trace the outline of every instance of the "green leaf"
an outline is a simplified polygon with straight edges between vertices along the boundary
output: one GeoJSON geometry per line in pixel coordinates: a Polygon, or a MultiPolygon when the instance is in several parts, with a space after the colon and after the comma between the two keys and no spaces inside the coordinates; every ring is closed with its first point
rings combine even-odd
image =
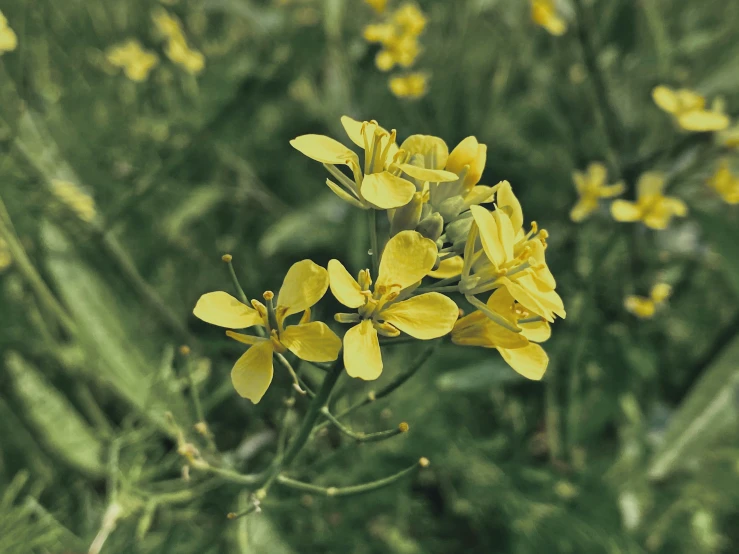
{"type": "Polygon", "coordinates": [[[672,417],[660,448],[654,453],[649,466],[649,476],[653,479],[660,479],[689,462],[695,461],[713,445],[718,443],[728,430],[735,433],[739,422],[739,336],[738,334],[707,370],[672,417]]]}

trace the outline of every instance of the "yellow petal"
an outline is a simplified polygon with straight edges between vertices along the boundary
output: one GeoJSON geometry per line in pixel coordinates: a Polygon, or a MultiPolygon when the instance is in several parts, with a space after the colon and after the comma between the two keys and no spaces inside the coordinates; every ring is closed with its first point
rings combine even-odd
{"type": "Polygon", "coordinates": [[[460,256],[454,256],[454,257],[446,259],[440,262],[439,267],[435,270],[431,271],[428,275],[434,278],[443,279],[457,276],[461,274],[464,266],[464,259],[460,256]]]}
{"type": "Polygon", "coordinates": [[[669,113],[676,113],[679,108],[679,103],[678,98],[674,91],[666,86],[661,85],[656,87],[652,90],[652,97],[656,105],[663,110],[669,113]]]}
{"type": "Polygon", "coordinates": [[[635,203],[623,200],[615,200],[611,205],[611,213],[614,220],[624,222],[632,222],[637,221],[641,218],[642,214],[641,210],[635,203]]]}
{"type": "Polygon", "coordinates": [[[323,322],[318,321],[288,326],[280,335],[280,342],[299,358],[311,362],[327,362],[336,360],[341,349],[341,339],[323,322]]]}
{"type": "Polygon", "coordinates": [[[663,173],[651,171],[642,174],[637,183],[637,195],[639,199],[650,196],[661,195],[665,187],[666,181],[663,173]]]}
{"type": "Polygon", "coordinates": [[[599,194],[601,198],[611,198],[619,195],[623,193],[626,188],[624,183],[620,182],[615,184],[601,187],[599,190],[599,194]]]}
{"type": "Polygon", "coordinates": [[[289,142],[296,149],[308,157],[320,162],[330,164],[345,164],[356,158],[356,154],[351,150],[339,142],[327,136],[312,134],[299,136],[289,142]]]}
{"type": "Polygon", "coordinates": [[[16,34],[11,27],[5,27],[0,29],[0,53],[12,51],[16,48],[18,43],[16,34]]]}
{"type": "Polygon", "coordinates": [[[656,283],[652,288],[650,292],[650,296],[653,302],[658,304],[662,303],[668,299],[672,292],[672,287],[665,283],[656,283]]]}
{"type": "Polygon", "coordinates": [[[306,310],[315,304],[323,297],[329,286],[329,278],[327,270],[308,259],[293,264],[286,275],[277,299],[277,308],[285,308],[283,317],[306,310]]]}
{"type": "Polygon", "coordinates": [[[729,127],[730,121],[729,117],[723,113],[701,110],[699,111],[691,111],[678,116],[678,123],[680,127],[688,131],[703,132],[718,131],[723,130],[729,127]]]}
{"type": "Polygon", "coordinates": [[[366,297],[361,294],[361,288],[359,284],[338,260],[333,259],[328,262],[328,271],[331,291],[335,298],[344,305],[351,308],[357,308],[364,305],[366,301],[366,297]]]}
{"type": "Polygon", "coordinates": [[[446,169],[455,173],[460,174],[463,170],[465,166],[469,166],[464,181],[465,187],[469,189],[480,181],[486,162],[487,145],[479,144],[474,136],[471,136],[466,138],[457,145],[450,154],[447,163],[446,169]]]}
{"type": "Polygon", "coordinates": [[[352,142],[364,150],[364,139],[362,133],[363,122],[358,121],[348,116],[341,116],[341,123],[345,131],[352,142]]]}
{"type": "Polygon", "coordinates": [[[652,318],[656,310],[655,304],[651,299],[632,295],[631,296],[627,296],[624,302],[624,306],[626,310],[640,318],[645,319],[652,318]]]}
{"type": "Polygon", "coordinates": [[[679,198],[673,197],[665,197],[662,202],[665,209],[671,213],[679,217],[685,217],[688,212],[688,208],[685,202],[679,198]]]}
{"type": "Polygon", "coordinates": [[[402,331],[417,339],[426,340],[437,338],[450,333],[458,317],[459,310],[456,304],[449,298],[437,292],[425,293],[394,304],[380,312],[379,318],[390,323],[402,331]]]}
{"type": "Polygon", "coordinates": [[[401,144],[400,149],[401,149],[412,155],[419,154],[423,156],[425,162],[425,167],[432,169],[440,170],[444,169],[448,159],[449,153],[446,143],[441,139],[437,137],[428,135],[411,135],[401,144]]]}
{"type": "Polygon", "coordinates": [[[382,253],[378,277],[375,286],[375,291],[379,287],[384,287],[388,289],[395,287],[401,290],[409,287],[424,278],[431,270],[436,262],[437,254],[437,247],[434,241],[424,237],[416,231],[402,231],[390,239],[382,253]]]}
{"type": "Polygon", "coordinates": [[[366,175],[362,182],[361,189],[361,193],[364,198],[371,203],[381,209],[388,209],[397,208],[406,205],[412,198],[417,188],[409,181],[396,176],[386,171],[385,172],[366,175]]]}
{"type": "Polygon", "coordinates": [[[543,376],[547,368],[548,362],[548,356],[541,346],[530,342],[526,347],[512,349],[498,348],[498,350],[505,361],[517,372],[528,379],[535,380],[540,380],[543,376]]]}
{"type": "Polygon", "coordinates": [[[496,193],[496,202],[498,207],[503,209],[509,217],[515,234],[523,227],[523,213],[520,203],[515,195],[508,180],[499,182],[496,193]]]}
{"type": "Polygon", "coordinates": [[[502,266],[506,260],[504,251],[500,240],[497,222],[491,213],[485,208],[478,206],[471,206],[470,210],[478,227],[480,239],[484,250],[488,258],[496,268],[502,266]]]}
{"type": "Polygon", "coordinates": [[[598,189],[606,183],[607,170],[604,164],[598,162],[594,162],[589,165],[587,170],[588,172],[588,178],[590,185],[598,189]]]}
{"type": "Polygon", "coordinates": [[[227,336],[241,343],[249,345],[253,345],[261,341],[267,340],[267,339],[260,337],[252,335],[248,335],[234,332],[227,329],[226,334],[227,336]]]}
{"type": "Polygon", "coordinates": [[[551,327],[548,322],[544,320],[527,323],[518,323],[522,330],[521,334],[530,341],[538,343],[547,341],[551,335],[551,327]]]}
{"type": "Polygon", "coordinates": [[[235,329],[242,329],[254,325],[263,325],[262,320],[258,313],[252,308],[242,303],[232,296],[225,292],[219,291],[202,295],[198,301],[193,311],[195,316],[204,321],[218,326],[235,329]]]}
{"type": "Polygon", "coordinates": [[[410,164],[401,164],[397,166],[404,171],[403,172],[414,178],[422,181],[439,182],[452,182],[458,180],[458,176],[454,173],[448,171],[440,170],[428,169],[410,164]]]}
{"type": "Polygon", "coordinates": [[[258,343],[248,349],[237,361],[232,370],[231,377],[233,385],[239,395],[250,400],[255,404],[259,402],[267,390],[273,378],[273,347],[271,341],[267,340],[258,343]]]}
{"type": "Polygon", "coordinates": [[[570,212],[570,219],[574,222],[581,222],[598,209],[598,200],[591,196],[584,196],[574,205],[570,212]]]}
{"type": "Polygon", "coordinates": [[[343,358],[346,371],[352,377],[368,380],[375,380],[381,375],[383,367],[379,342],[377,332],[374,327],[371,320],[365,320],[347,331],[344,337],[344,351],[343,358]]]}
{"type": "Polygon", "coordinates": [[[361,201],[341,187],[327,178],[326,183],[333,192],[340,198],[350,204],[358,208],[363,209],[368,209],[361,201]]]}

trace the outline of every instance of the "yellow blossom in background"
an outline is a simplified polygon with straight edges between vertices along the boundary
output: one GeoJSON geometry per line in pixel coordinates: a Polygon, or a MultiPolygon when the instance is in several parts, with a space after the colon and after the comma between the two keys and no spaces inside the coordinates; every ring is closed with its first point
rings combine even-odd
{"type": "Polygon", "coordinates": [[[652,287],[649,297],[644,297],[633,295],[627,296],[624,302],[625,309],[634,315],[642,319],[648,319],[654,316],[658,307],[665,303],[671,294],[672,290],[670,286],[664,283],[657,283],[652,287]]]}
{"type": "Polygon", "coordinates": [[[7,244],[3,238],[0,238],[0,274],[4,271],[11,265],[12,261],[12,257],[9,250],[7,244]]]}
{"type": "Polygon", "coordinates": [[[573,222],[581,222],[598,209],[598,203],[601,198],[610,198],[622,194],[626,188],[622,182],[611,185],[606,185],[607,171],[604,165],[600,163],[591,163],[588,167],[585,173],[577,171],[573,173],[573,179],[579,198],[577,202],[570,212],[570,217],[573,222]]]}
{"type": "Polygon", "coordinates": [[[378,14],[382,14],[385,11],[388,0],[365,0],[365,2],[373,8],[378,14]]]}
{"type": "Polygon", "coordinates": [[[720,163],[718,169],[708,181],[707,185],[717,192],[726,203],[731,204],[739,204],[739,176],[732,174],[730,168],[728,159],[723,159],[720,163]]]}
{"type": "Polygon", "coordinates": [[[567,25],[564,19],[560,17],[557,11],[554,0],[531,0],[531,16],[534,23],[546,29],[551,34],[555,36],[560,36],[565,33],[567,29],[567,25]]]}
{"type": "Polygon", "coordinates": [[[548,355],[538,343],[546,341],[550,337],[551,331],[549,324],[543,319],[533,314],[514,299],[507,289],[501,288],[491,294],[486,304],[487,310],[496,314],[510,325],[507,328],[490,319],[487,314],[478,310],[458,320],[452,332],[452,340],[455,344],[465,346],[478,346],[497,349],[505,361],[516,371],[528,379],[539,380],[544,374],[548,364],[548,355]]]}
{"type": "Polygon", "coordinates": [[[11,27],[10,27],[6,18],[0,10],[0,55],[6,52],[12,51],[16,49],[18,43],[16,34],[11,27]]]}
{"type": "Polygon", "coordinates": [[[726,129],[722,131],[717,134],[717,142],[722,146],[728,148],[739,148],[739,125],[733,125],[735,126],[726,129]]]}
{"type": "Polygon", "coordinates": [[[463,269],[459,289],[472,304],[495,321],[510,328],[508,323],[486,307],[475,295],[505,287],[514,299],[533,313],[549,321],[553,321],[555,315],[565,319],[566,313],[561,299],[555,290],[557,284],[546,263],[545,255],[547,232],[533,223],[528,234],[523,229],[523,216],[521,207],[508,182],[504,182],[499,185],[495,196],[496,210],[491,212],[480,206],[471,206],[470,210],[474,221],[465,245],[463,269]]]}
{"type": "Polygon", "coordinates": [[[134,39],[128,39],[127,41],[109,48],[106,53],[106,58],[109,63],[116,67],[122,68],[126,77],[134,81],[139,82],[145,81],[148,77],[150,72],[158,63],[158,58],[156,54],[152,52],[144,50],[138,40],[134,39]]]}
{"type": "Polygon", "coordinates": [[[357,323],[344,335],[344,363],[347,372],[350,376],[367,380],[377,379],[382,372],[383,366],[378,334],[394,338],[403,332],[419,340],[435,339],[451,332],[459,312],[455,302],[436,291],[414,296],[410,296],[436,262],[437,248],[435,243],[414,231],[404,231],[390,238],[382,254],[377,280],[373,287],[369,269],[361,270],[356,281],[338,260],[332,259],[328,265],[331,293],[346,307],[358,309],[357,313],[345,314],[336,314],[336,320],[343,323],[357,323]]]}
{"type": "Polygon", "coordinates": [[[360,167],[359,156],[353,151],[332,138],[321,135],[302,135],[290,141],[291,145],[306,156],[322,163],[339,184],[327,179],[327,184],[335,194],[347,202],[362,209],[387,209],[396,208],[408,204],[416,192],[416,185],[400,175],[404,173],[427,180],[452,181],[458,179],[455,174],[441,170],[432,170],[421,168],[405,163],[407,156],[405,151],[396,145],[396,131],[388,132],[375,121],[360,122],[343,115],[341,122],[351,141],[364,151],[364,164],[360,167]],[[337,165],[347,165],[352,173],[353,179],[340,171],[337,165]]]}
{"type": "Polygon", "coordinates": [[[679,126],[683,129],[697,132],[720,131],[726,129],[729,125],[730,121],[728,117],[718,109],[706,109],[706,99],[694,91],[687,89],[674,90],[668,87],[661,85],[654,88],[652,92],[653,100],[659,108],[672,115],[679,126]]]}
{"type": "Polygon", "coordinates": [[[396,65],[407,68],[413,64],[421,51],[418,37],[424,29],[427,21],[422,11],[414,3],[405,3],[393,12],[388,14],[383,22],[366,26],[363,33],[364,38],[369,42],[381,44],[382,48],[376,57],[376,66],[382,71],[389,71],[396,65]]]}
{"type": "Polygon", "coordinates": [[[304,260],[294,264],[286,275],[274,305],[274,294],[269,291],[264,293],[265,304],[253,299],[251,308],[225,292],[213,292],[201,296],[193,312],[195,316],[206,322],[229,329],[226,334],[230,337],[250,347],[235,364],[231,373],[232,383],[238,393],[256,404],[261,400],[273,379],[273,354],[289,350],[299,358],[311,362],[327,362],[337,359],[341,346],[341,340],[324,322],[310,321],[310,308],[322,298],[329,286],[328,271],[310,260],[304,260]],[[242,329],[256,325],[265,329],[267,338],[233,332],[230,329],[242,329]],[[303,311],[299,324],[284,325],[288,317],[303,311]]]}
{"type": "Polygon", "coordinates": [[[97,214],[94,199],[83,191],[74,183],[62,180],[54,179],[51,183],[51,187],[53,194],[82,220],[86,222],[92,222],[97,214]]]}
{"type": "Polygon", "coordinates": [[[688,211],[687,205],[680,199],[663,195],[666,180],[663,174],[656,172],[647,172],[642,175],[637,184],[637,201],[615,200],[611,205],[611,214],[616,221],[627,222],[642,221],[647,227],[658,230],[666,229],[674,216],[683,217],[687,215],[688,211]]]}
{"type": "Polygon", "coordinates": [[[182,26],[179,20],[170,14],[165,9],[160,8],[155,10],[152,15],[152,19],[159,34],[166,40],[165,53],[170,60],[184,68],[189,73],[195,75],[199,74],[205,67],[205,58],[201,52],[188,46],[187,40],[182,26]]]}
{"type": "Polygon", "coordinates": [[[420,72],[417,72],[399,76],[392,77],[389,81],[389,88],[394,95],[400,98],[419,98],[425,95],[427,91],[428,81],[428,74],[420,72]]]}

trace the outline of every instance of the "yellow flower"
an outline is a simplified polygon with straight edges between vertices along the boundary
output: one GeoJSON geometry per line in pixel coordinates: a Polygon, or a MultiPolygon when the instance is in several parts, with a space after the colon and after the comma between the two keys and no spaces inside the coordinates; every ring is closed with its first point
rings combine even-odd
{"type": "Polygon", "coordinates": [[[159,34],[166,39],[165,53],[172,62],[181,66],[188,72],[194,75],[199,74],[203,69],[205,65],[205,59],[202,53],[188,46],[183,27],[178,19],[170,14],[162,8],[157,8],[152,15],[152,19],[159,34]]]}
{"type": "Polygon", "coordinates": [[[389,88],[395,96],[402,98],[419,98],[425,95],[427,91],[428,77],[426,73],[417,72],[407,74],[403,76],[395,76],[389,80],[389,88]]]}
{"type": "Polygon", "coordinates": [[[53,179],[51,183],[51,187],[53,194],[82,220],[89,223],[94,219],[97,213],[95,203],[93,198],[84,192],[76,185],[70,182],[57,179],[53,179]]]}
{"type": "Polygon", "coordinates": [[[415,61],[421,50],[418,41],[418,37],[426,26],[426,19],[422,11],[414,4],[406,3],[390,14],[383,23],[369,25],[365,27],[363,35],[368,42],[379,43],[383,46],[376,56],[376,66],[382,71],[390,71],[396,64],[406,68],[410,67],[415,61]]]}
{"type": "Polygon", "coordinates": [[[469,193],[474,186],[478,184],[482,176],[486,162],[487,146],[479,143],[473,135],[464,139],[453,149],[448,158],[445,169],[460,175],[462,181],[463,193],[469,193]]]}
{"type": "Polygon", "coordinates": [[[739,148],[739,125],[735,125],[717,134],[718,143],[723,146],[727,148],[739,148]]]}
{"type": "Polygon", "coordinates": [[[704,97],[689,89],[674,90],[662,85],[653,89],[652,94],[653,99],[657,106],[674,117],[678,125],[683,129],[697,132],[718,131],[726,129],[730,122],[729,118],[723,113],[716,109],[706,110],[706,102],[704,97]]]}
{"type": "Polygon", "coordinates": [[[17,46],[17,36],[13,30],[8,24],[7,20],[0,10],[0,56],[5,52],[9,52],[15,50],[17,46]]]}
{"type": "Polygon", "coordinates": [[[578,171],[573,173],[573,178],[576,189],[580,197],[578,201],[572,209],[570,213],[570,217],[573,222],[578,222],[582,221],[597,210],[599,198],[610,198],[623,193],[625,189],[624,184],[620,182],[613,185],[606,185],[607,172],[605,166],[600,163],[591,163],[588,167],[586,174],[578,171]]]}
{"type": "Polygon", "coordinates": [[[464,264],[459,289],[471,303],[495,321],[510,328],[509,324],[487,308],[475,295],[505,287],[514,299],[533,313],[552,322],[555,314],[565,319],[566,313],[561,299],[555,290],[556,283],[545,261],[546,239],[548,235],[545,230],[538,230],[536,223],[531,223],[531,230],[526,234],[523,229],[523,216],[521,207],[509,183],[505,181],[499,185],[495,195],[497,208],[493,213],[480,206],[471,206],[470,210],[474,221],[469,232],[464,253],[464,264]]]}
{"type": "Polygon", "coordinates": [[[365,2],[373,8],[378,14],[382,14],[385,10],[388,0],[365,0],[365,2]]]}
{"type": "Polygon", "coordinates": [[[531,5],[531,16],[534,23],[546,29],[551,34],[555,36],[560,36],[566,32],[567,28],[565,20],[559,16],[556,9],[554,0],[532,0],[531,5]]]}
{"type": "Polygon", "coordinates": [[[213,292],[201,296],[193,312],[195,316],[206,322],[230,329],[242,329],[256,325],[266,329],[269,338],[226,331],[227,336],[251,346],[234,365],[231,374],[233,386],[239,394],[256,404],[260,401],[271,383],[273,375],[273,354],[289,350],[299,358],[311,362],[324,362],[336,360],[341,348],[341,340],[325,323],[318,321],[310,322],[310,308],[322,298],[330,285],[327,271],[310,260],[304,260],[294,264],[286,275],[274,306],[274,293],[268,291],[263,294],[267,306],[256,300],[251,301],[252,307],[247,306],[225,292],[213,292]],[[287,317],[304,311],[299,324],[285,325],[287,317]]]}
{"type": "Polygon", "coordinates": [[[724,201],[729,204],[739,204],[739,177],[731,173],[728,159],[723,159],[714,175],[708,180],[708,185],[719,194],[724,201]]]}
{"type": "Polygon", "coordinates": [[[642,319],[648,319],[654,316],[657,308],[661,305],[666,302],[670,295],[672,290],[670,286],[664,283],[657,283],[652,287],[649,297],[644,297],[633,295],[627,296],[624,302],[625,309],[636,316],[642,319]]]}
{"type": "Polygon", "coordinates": [[[7,269],[12,263],[12,257],[9,250],[7,244],[4,239],[0,238],[0,273],[7,269]]]}
{"type": "Polygon", "coordinates": [[[322,163],[337,180],[341,186],[327,178],[327,184],[340,198],[357,207],[364,209],[388,209],[400,207],[410,202],[417,190],[415,184],[400,175],[406,173],[411,176],[440,181],[456,180],[457,176],[449,172],[424,169],[405,163],[407,153],[396,145],[396,130],[389,132],[380,126],[376,121],[362,122],[343,116],[341,122],[351,141],[364,151],[364,160],[363,171],[360,167],[357,154],[334,139],[321,135],[302,135],[290,141],[291,145],[306,156],[322,163]],[[335,165],[347,165],[353,175],[353,180],[339,170],[335,165]]]}
{"type": "Polygon", "coordinates": [[[437,258],[437,248],[434,242],[413,231],[404,231],[390,238],[382,254],[377,280],[373,288],[369,269],[361,270],[356,281],[338,260],[331,260],[328,265],[332,294],[345,306],[358,309],[358,313],[346,314],[336,314],[336,320],[343,323],[357,323],[344,335],[344,364],[348,375],[366,380],[376,380],[382,372],[383,366],[378,334],[391,337],[398,336],[401,331],[419,340],[428,340],[440,337],[451,331],[458,316],[458,308],[452,300],[442,294],[434,292],[411,296],[416,287],[432,268],[437,258]]]}
{"type": "Polygon", "coordinates": [[[487,314],[478,310],[458,320],[452,332],[452,340],[455,344],[465,346],[478,346],[497,349],[505,361],[518,373],[529,379],[540,380],[544,374],[548,364],[548,355],[538,343],[546,341],[550,337],[551,331],[549,324],[541,318],[533,315],[513,298],[508,290],[502,288],[495,291],[488,300],[486,306],[487,310],[496,314],[508,323],[509,328],[504,327],[490,319],[487,314]]]}
{"type": "Polygon", "coordinates": [[[666,229],[673,216],[683,217],[687,215],[688,211],[687,205],[681,200],[675,197],[664,196],[665,178],[663,174],[656,172],[646,172],[640,178],[637,184],[637,201],[633,202],[622,200],[615,200],[611,205],[611,212],[614,219],[623,222],[630,222],[641,221],[648,227],[658,230],[666,229]]]}
{"type": "Polygon", "coordinates": [[[139,41],[135,39],[128,39],[128,40],[107,50],[106,57],[107,61],[114,66],[123,68],[125,76],[130,79],[137,82],[145,81],[148,77],[150,72],[158,63],[158,58],[155,53],[143,49],[139,41]]]}

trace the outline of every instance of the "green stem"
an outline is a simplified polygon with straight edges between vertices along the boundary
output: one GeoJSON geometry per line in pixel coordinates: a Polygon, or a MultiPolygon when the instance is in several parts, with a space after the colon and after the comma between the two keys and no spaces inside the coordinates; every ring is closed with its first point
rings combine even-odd
{"type": "Polygon", "coordinates": [[[205,463],[203,464],[193,464],[194,468],[217,476],[227,481],[237,484],[249,486],[257,485],[263,482],[265,477],[264,473],[254,474],[242,474],[230,469],[217,467],[205,463]]]}
{"type": "Polygon", "coordinates": [[[205,427],[203,435],[208,443],[208,447],[214,452],[218,450],[206,422],[199,394],[193,377],[191,360],[187,359],[185,362],[185,369],[189,391],[196,415],[197,420],[196,423],[201,423],[205,425],[205,427]]]}
{"type": "Polygon", "coordinates": [[[334,416],[330,412],[326,406],[321,411],[323,416],[339,430],[339,431],[358,442],[375,442],[387,439],[398,435],[407,432],[408,428],[407,424],[401,423],[397,428],[371,433],[355,432],[344,425],[334,416]]]}
{"type": "Polygon", "coordinates": [[[287,468],[293,462],[308,440],[310,436],[316,421],[321,414],[321,410],[326,404],[332,391],[338,380],[343,370],[343,363],[340,357],[334,364],[332,368],[326,375],[320,388],[311,403],[296,436],[293,439],[289,445],[286,453],[280,464],[281,468],[287,468]]]}
{"type": "Polygon", "coordinates": [[[373,278],[377,280],[379,273],[379,268],[380,254],[378,242],[376,209],[367,209],[368,214],[369,230],[370,236],[371,254],[373,274],[373,278]]]}
{"type": "Polygon", "coordinates": [[[275,356],[281,364],[287,369],[293,380],[293,387],[299,394],[304,395],[308,394],[309,396],[313,397],[316,395],[303,383],[302,383],[297,374],[290,363],[285,356],[280,353],[275,353],[275,356]]]}
{"type": "Polygon", "coordinates": [[[459,290],[458,285],[448,286],[433,286],[428,287],[423,287],[416,289],[415,293],[419,294],[423,293],[432,292],[441,292],[439,293],[448,292],[458,292],[459,290]]]}
{"type": "MultiPolygon", "coordinates": [[[[241,285],[234,269],[231,255],[227,255],[222,258],[227,264],[231,279],[240,301],[250,307],[250,303],[241,285]]],[[[262,326],[257,325],[254,328],[257,334],[261,337],[265,337],[266,335],[265,331],[262,326]]]]}
{"type": "Polygon", "coordinates": [[[459,282],[462,277],[461,273],[460,275],[445,278],[434,283],[431,288],[439,287],[459,282]]]}
{"type": "Polygon", "coordinates": [[[411,466],[395,474],[379,480],[359,485],[343,487],[322,487],[299,481],[290,478],[280,474],[277,478],[278,483],[287,487],[310,493],[323,495],[329,497],[350,496],[371,492],[390,485],[414,473],[429,463],[427,460],[423,459],[411,466]]]}

